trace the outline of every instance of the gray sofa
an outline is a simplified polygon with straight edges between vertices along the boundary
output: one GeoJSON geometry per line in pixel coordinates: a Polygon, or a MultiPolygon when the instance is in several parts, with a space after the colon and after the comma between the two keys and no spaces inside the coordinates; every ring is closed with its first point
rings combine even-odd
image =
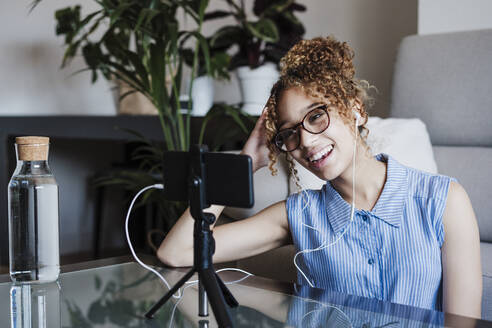
{"type": "Polygon", "coordinates": [[[482,317],[492,321],[492,221],[489,216],[492,210],[492,29],[474,31],[418,36],[410,36],[403,39],[398,52],[393,79],[391,110],[390,116],[403,118],[418,117],[427,125],[439,173],[456,177],[467,191],[474,207],[480,229],[483,281],[484,289],[482,307],[482,317]]]}
{"type": "MultiPolygon", "coordinates": [[[[492,30],[476,31],[423,36],[409,36],[402,40],[395,65],[390,116],[400,118],[420,118],[427,126],[433,147],[433,151],[439,173],[456,177],[468,192],[475,210],[480,230],[484,289],[483,300],[483,318],[492,320],[492,222],[487,215],[492,211],[492,164],[492,30]]],[[[237,266],[259,275],[287,281],[296,281],[296,272],[291,260],[295,252],[291,245],[255,257],[238,261],[237,266]]],[[[287,182],[286,170],[281,165],[280,176],[274,182],[265,169],[255,173],[255,195],[260,204],[253,210],[248,213],[240,213],[232,210],[225,213],[236,218],[248,216],[275,201],[285,198],[291,191],[292,185],[287,182]]]]}

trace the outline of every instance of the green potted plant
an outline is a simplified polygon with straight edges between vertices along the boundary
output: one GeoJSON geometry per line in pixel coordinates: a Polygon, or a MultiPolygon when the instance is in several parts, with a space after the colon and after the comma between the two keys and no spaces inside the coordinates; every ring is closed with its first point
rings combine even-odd
{"type": "MultiPolygon", "coordinates": [[[[78,55],[80,50],[95,81],[101,73],[106,79],[119,79],[131,88],[123,97],[136,91],[145,96],[157,109],[167,150],[188,150],[190,142],[190,117],[189,112],[182,114],[180,100],[184,58],[179,54],[185,40],[194,40],[194,56],[191,71],[191,81],[196,76],[199,58],[203,58],[205,70],[210,71],[210,59],[208,45],[201,32],[205,11],[208,4],[207,0],[184,1],[172,0],[167,1],[149,0],[99,0],[100,9],[83,17],[81,15],[80,6],[69,7],[57,11],[55,15],[57,21],[56,34],[65,37],[65,55],[62,66],[67,65],[70,59],[78,55]],[[189,31],[181,30],[176,15],[179,8],[196,22],[197,28],[189,31]]],[[[192,104],[188,102],[190,111],[192,104]]]]}
{"type": "Polygon", "coordinates": [[[253,115],[259,115],[269,95],[270,88],[278,77],[277,66],[281,57],[297,42],[301,39],[305,32],[303,25],[295,16],[295,12],[305,11],[306,7],[291,0],[255,0],[253,7],[254,19],[248,18],[243,0],[225,0],[231,9],[212,12],[205,15],[205,19],[214,19],[232,16],[237,24],[224,26],[217,30],[211,41],[211,46],[229,49],[236,45],[236,49],[231,58],[230,70],[237,70],[237,74],[240,81],[241,91],[243,98],[243,111],[253,115]]]}

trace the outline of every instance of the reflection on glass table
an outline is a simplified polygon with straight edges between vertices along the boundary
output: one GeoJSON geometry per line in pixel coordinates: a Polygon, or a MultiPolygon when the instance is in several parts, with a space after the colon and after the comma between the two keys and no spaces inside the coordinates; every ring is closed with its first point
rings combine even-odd
{"type": "MultiPolygon", "coordinates": [[[[0,293],[0,327],[55,327],[217,327],[213,314],[205,318],[198,316],[198,289],[196,283],[187,284],[180,294],[166,303],[156,314],[154,320],[145,319],[143,314],[168,290],[158,278],[133,262],[108,265],[106,264],[130,260],[126,257],[118,260],[90,262],[70,268],[64,268],[57,283],[42,285],[15,285],[8,281],[8,276],[0,276],[0,293]]],[[[227,285],[241,305],[231,310],[235,327],[443,327],[489,327],[492,323],[421,309],[290,284],[282,283],[237,272],[222,272],[221,276],[225,282],[235,282],[227,285]]],[[[159,268],[171,285],[177,282],[187,270],[159,268]]]]}
{"type": "Polygon", "coordinates": [[[42,284],[12,284],[10,290],[10,319],[11,327],[52,327],[56,328],[61,327],[60,298],[60,285],[56,282],[42,284]]]}

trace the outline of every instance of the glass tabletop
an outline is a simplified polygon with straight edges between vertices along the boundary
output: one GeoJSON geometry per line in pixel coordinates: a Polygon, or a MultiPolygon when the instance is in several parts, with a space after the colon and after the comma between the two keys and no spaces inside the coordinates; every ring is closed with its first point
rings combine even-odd
{"type": "MultiPolygon", "coordinates": [[[[58,282],[40,285],[16,285],[7,281],[0,284],[0,327],[155,327],[217,327],[211,308],[209,317],[198,317],[198,283],[188,283],[175,298],[171,298],[156,314],[154,319],[145,319],[144,315],[168,290],[161,280],[134,262],[106,265],[111,262],[100,261],[95,264],[73,266],[60,275],[58,282]]],[[[285,283],[278,282],[237,272],[222,272],[218,273],[241,305],[230,310],[235,327],[443,327],[489,327],[489,322],[445,314],[439,312],[421,309],[285,283]]],[[[170,285],[174,285],[187,270],[156,267],[164,276],[170,285]]],[[[4,275],[0,281],[7,280],[4,275]]]]}

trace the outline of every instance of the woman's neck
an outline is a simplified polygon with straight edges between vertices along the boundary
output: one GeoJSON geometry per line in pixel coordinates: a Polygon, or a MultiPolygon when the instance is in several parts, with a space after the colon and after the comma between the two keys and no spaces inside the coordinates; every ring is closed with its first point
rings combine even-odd
{"type": "MultiPolygon", "coordinates": [[[[355,179],[355,206],[357,209],[372,210],[382,192],[386,180],[387,164],[377,160],[364,149],[366,147],[358,147],[356,162],[355,179]]],[[[344,200],[351,204],[353,195],[352,192],[352,160],[346,170],[338,177],[330,182],[333,187],[341,196],[344,200]]]]}

